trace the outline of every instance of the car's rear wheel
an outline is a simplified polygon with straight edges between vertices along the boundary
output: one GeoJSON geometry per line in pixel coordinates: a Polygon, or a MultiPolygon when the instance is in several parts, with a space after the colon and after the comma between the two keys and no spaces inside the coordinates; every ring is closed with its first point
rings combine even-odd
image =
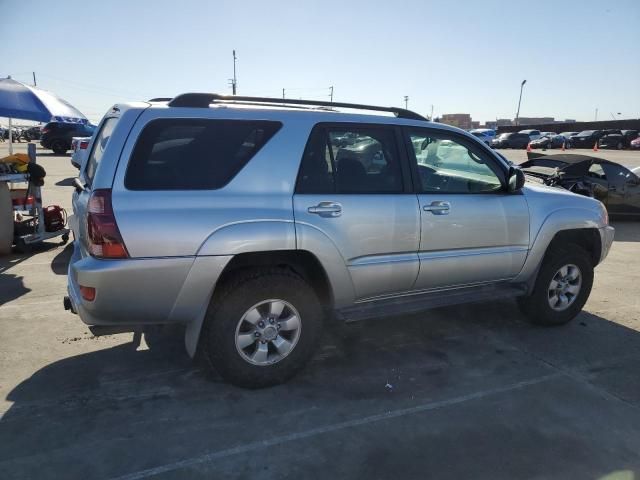
{"type": "Polygon", "coordinates": [[[202,339],[203,352],[210,365],[226,380],[236,385],[249,388],[260,388],[283,383],[302,369],[312,356],[321,331],[322,319],[322,310],[314,291],[301,277],[285,269],[249,271],[239,276],[214,297],[207,313],[202,339]]]}
{"type": "Polygon", "coordinates": [[[622,142],[618,142],[616,146],[617,150],[622,150],[623,146],[622,142]]]}
{"type": "Polygon", "coordinates": [[[54,153],[58,155],[65,155],[68,149],[67,145],[62,141],[60,140],[56,140],[52,145],[52,149],[54,153]]]}
{"type": "Polygon", "coordinates": [[[522,311],[532,323],[549,326],[565,324],[571,320],[579,313],[589,297],[593,281],[593,264],[591,258],[580,246],[571,244],[563,247],[552,246],[546,255],[535,283],[532,293],[528,296],[519,298],[519,305],[522,311]]]}

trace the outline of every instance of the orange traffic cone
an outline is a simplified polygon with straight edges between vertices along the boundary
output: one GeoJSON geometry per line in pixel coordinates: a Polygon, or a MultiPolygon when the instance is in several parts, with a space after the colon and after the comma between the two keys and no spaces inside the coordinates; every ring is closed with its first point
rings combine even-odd
{"type": "Polygon", "coordinates": [[[561,151],[565,151],[565,142],[563,142],[561,149],[561,151]]]}
{"type": "Polygon", "coordinates": [[[526,151],[529,152],[533,151],[532,150],[531,146],[531,142],[530,141],[527,145],[526,151]]]}
{"type": "Polygon", "coordinates": [[[597,140],[594,144],[593,150],[594,152],[598,152],[598,142],[597,140]]]}

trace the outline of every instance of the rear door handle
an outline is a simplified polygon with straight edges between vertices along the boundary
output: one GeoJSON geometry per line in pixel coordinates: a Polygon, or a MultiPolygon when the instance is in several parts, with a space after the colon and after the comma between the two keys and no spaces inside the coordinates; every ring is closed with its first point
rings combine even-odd
{"type": "Polygon", "coordinates": [[[450,203],[442,201],[434,201],[429,205],[425,205],[423,208],[424,211],[430,212],[435,215],[447,215],[450,210],[450,203]]]}
{"type": "Polygon", "coordinates": [[[328,202],[321,202],[315,206],[308,207],[308,212],[312,214],[316,214],[322,217],[336,217],[340,216],[342,212],[342,208],[341,204],[334,202],[328,202]]]}

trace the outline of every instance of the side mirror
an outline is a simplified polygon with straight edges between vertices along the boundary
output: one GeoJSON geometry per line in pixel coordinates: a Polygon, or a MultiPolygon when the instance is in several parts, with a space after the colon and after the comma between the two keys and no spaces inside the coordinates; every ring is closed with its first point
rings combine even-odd
{"type": "Polygon", "coordinates": [[[509,192],[516,192],[522,189],[525,183],[525,177],[524,173],[519,167],[511,166],[509,170],[508,184],[507,188],[509,192]]]}

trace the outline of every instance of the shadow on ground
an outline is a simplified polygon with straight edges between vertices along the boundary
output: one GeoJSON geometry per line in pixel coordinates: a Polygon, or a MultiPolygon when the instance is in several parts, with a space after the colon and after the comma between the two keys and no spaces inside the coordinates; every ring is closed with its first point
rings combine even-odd
{"type": "Polygon", "coordinates": [[[69,178],[62,179],[55,183],[56,186],[74,186],[74,181],[75,177],[67,177],[69,178]]]}
{"type": "MultiPolygon", "coordinates": [[[[8,393],[7,400],[14,403],[0,421],[0,465],[7,478],[65,471],[65,478],[110,478],[204,454],[202,465],[179,464],[173,478],[210,478],[218,470],[204,467],[219,462],[228,475],[254,479],[306,475],[281,457],[292,448],[311,479],[340,474],[364,479],[415,476],[422,469],[435,477],[514,478],[560,476],[568,471],[579,478],[594,478],[622,468],[640,467],[640,379],[637,374],[637,362],[640,357],[640,333],[585,311],[570,325],[554,328],[540,328],[527,325],[512,302],[445,308],[409,317],[397,317],[347,325],[328,324],[318,352],[306,370],[285,385],[259,391],[245,390],[223,383],[219,377],[189,359],[181,349],[136,350],[130,343],[66,358],[40,369],[8,393]],[[452,413],[382,423],[375,416],[427,404],[452,413]],[[207,457],[209,451],[223,451],[239,444],[258,452],[249,458],[232,450],[222,456],[207,457]],[[321,430],[325,426],[370,416],[373,420],[335,429],[321,430]],[[288,443],[280,450],[261,442],[283,437],[288,443]],[[309,430],[313,435],[291,442],[286,435],[309,430]],[[255,458],[271,457],[268,467],[255,458]],[[529,381],[543,382],[523,391],[529,381]],[[338,454],[346,449],[353,452],[348,456],[338,454]]],[[[87,334],[78,342],[100,342],[87,334]]]]}

